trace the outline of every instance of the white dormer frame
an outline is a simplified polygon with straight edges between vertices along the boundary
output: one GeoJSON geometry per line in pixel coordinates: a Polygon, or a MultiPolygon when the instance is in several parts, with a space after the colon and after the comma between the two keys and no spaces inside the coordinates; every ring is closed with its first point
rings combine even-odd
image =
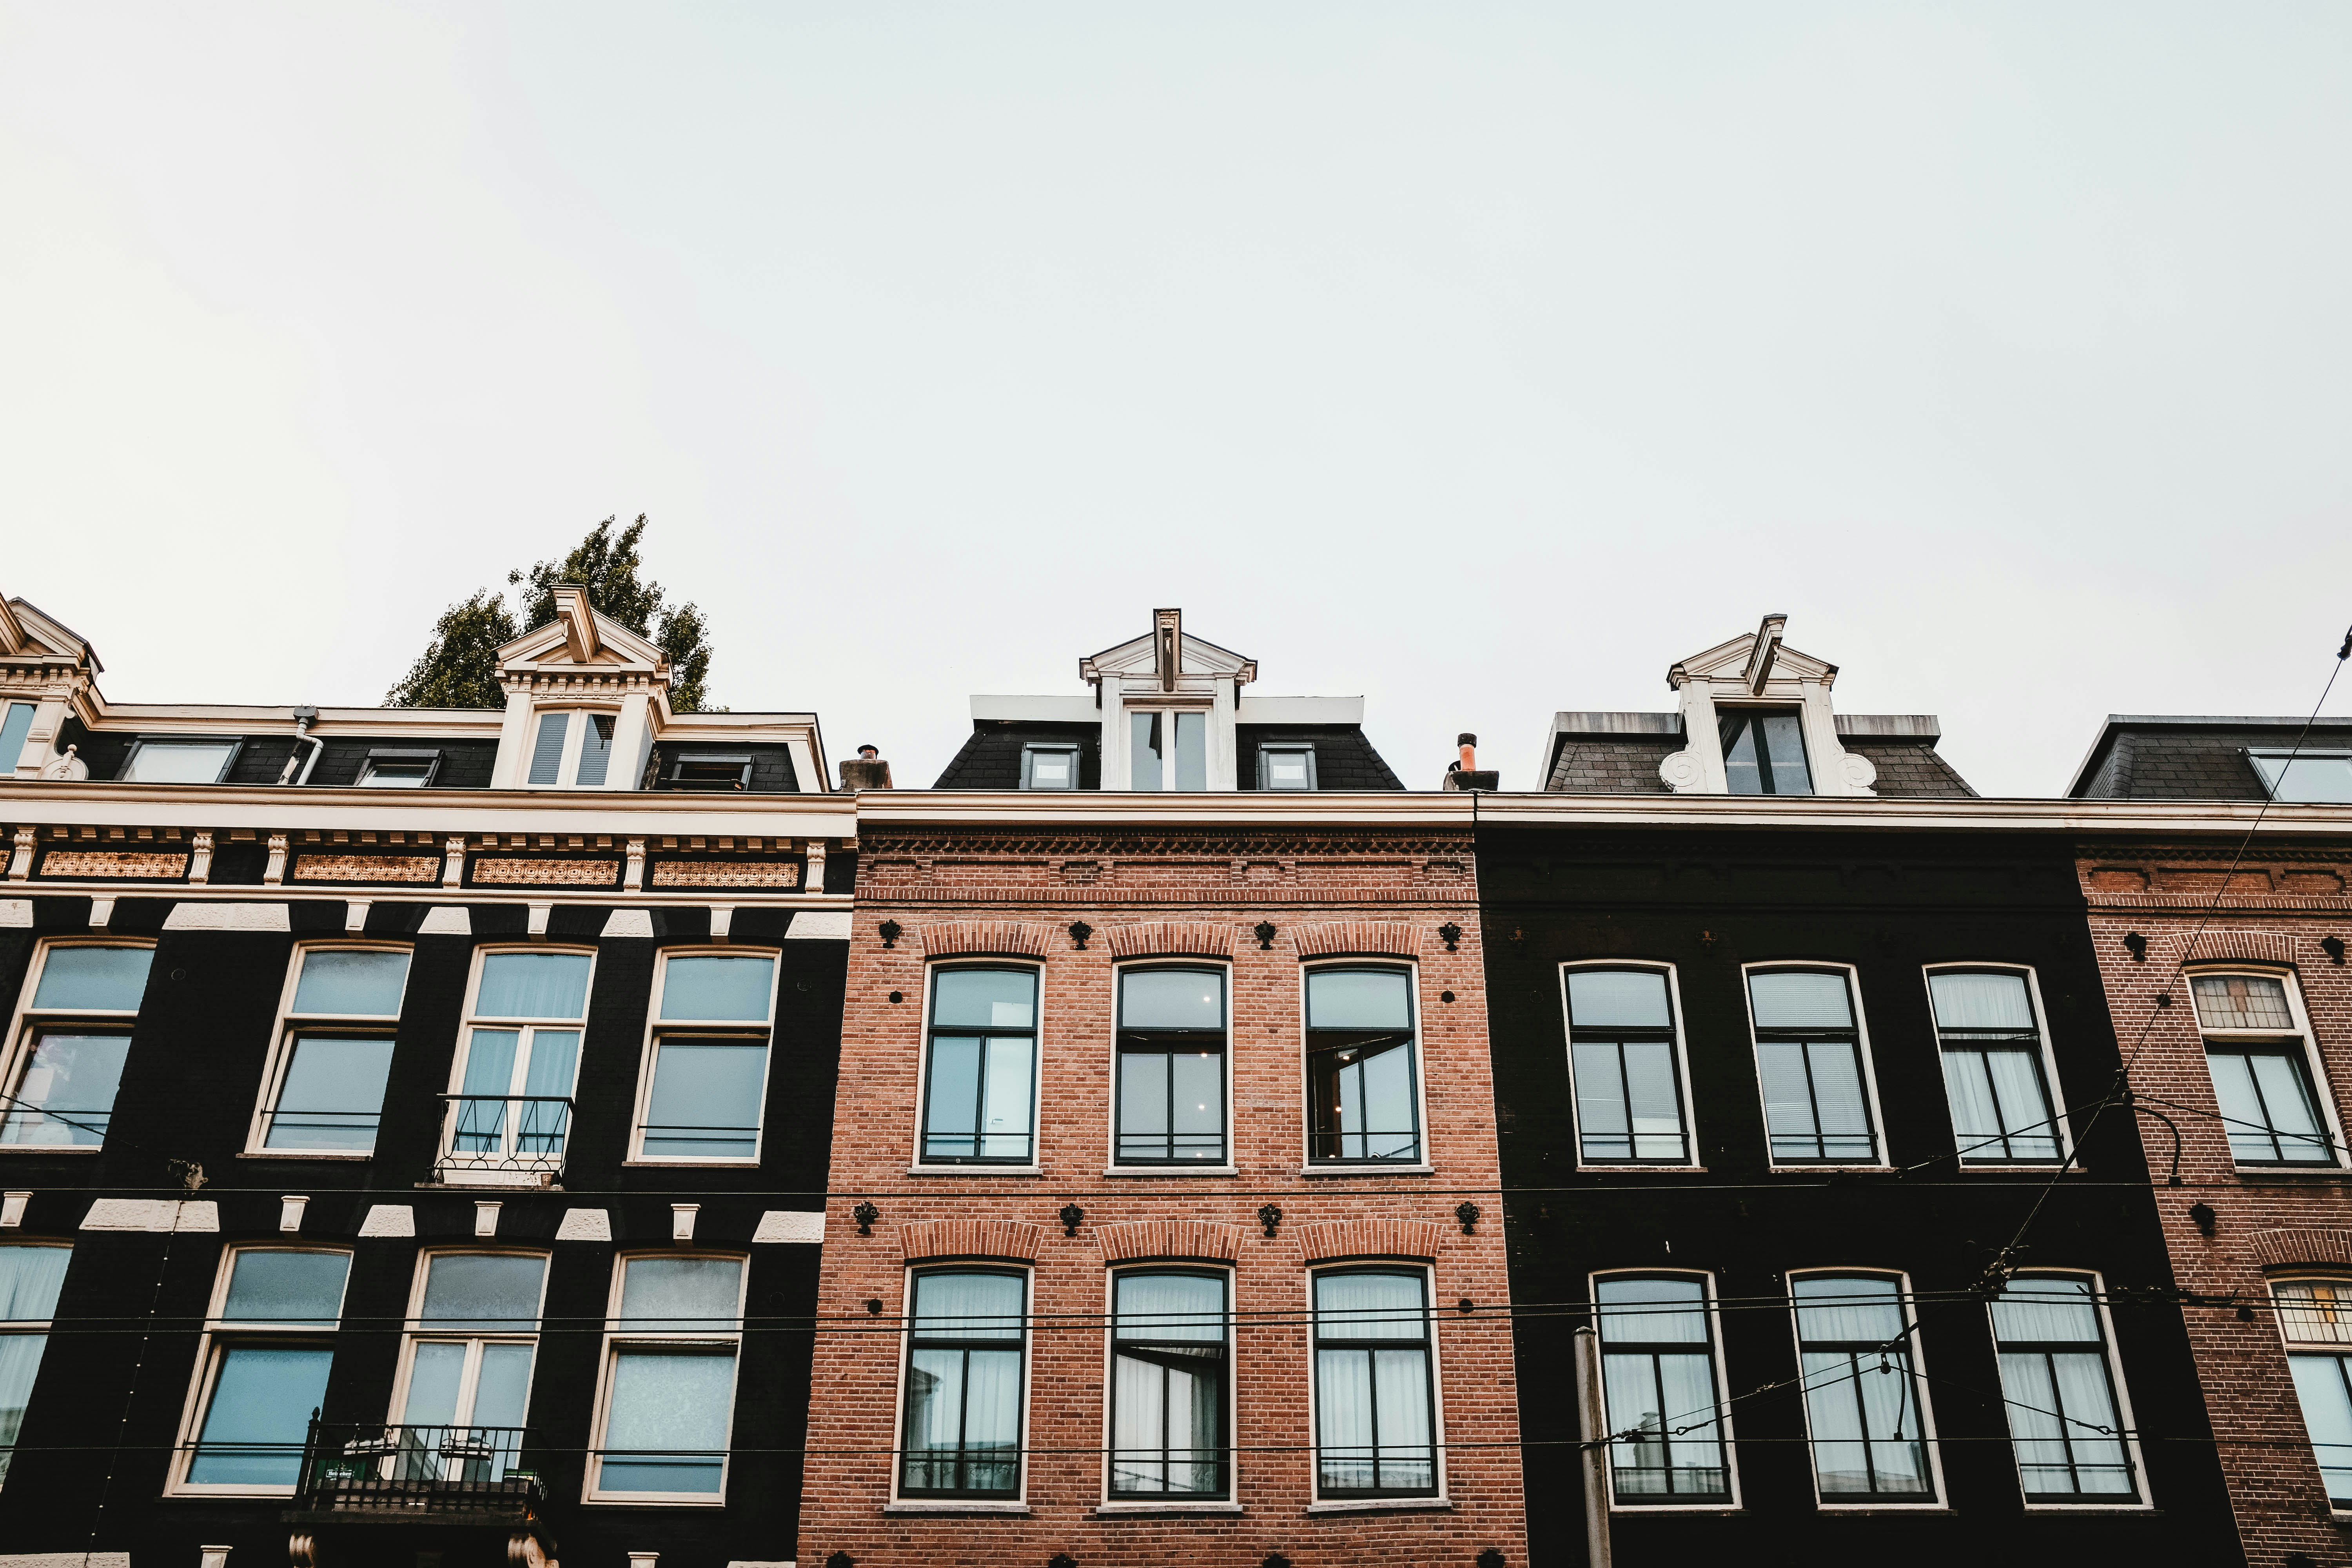
{"type": "Polygon", "coordinates": [[[57,740],[66,718],[78,716],[87,721],[99,701],[94,679],[103,668],[88,642],[23,599],[0,598],[0,720],[15,703],[30,704],[35,711],[16,755],[0,757],[0,778],[37,779],[57,754],[57,740]]]}
{"type": "MultiPolygon", "coordinates": [[[[540,714],[561,710],[608,713],[615,718],[613,753],[604,784],[585,787],[620,792],[637,789],[656,736],[669,722],[670,663],[657,645],[593,608],[584,589],[567,584],[555,586],[556,618],[499,649],[499,678],[509,698],[491,787],[527,789],[540,714]]],[[[576,721],[572,724],[557,786],[570,788],[585,725],[576,721]]]]}
{"type": "Polygon", "coordinates": [[[1236,725],[1241,689],[1257,679],[1256,661],[1182,632],[1181,609],[1156,609],[1151,632],[1079,661],[1080,678],[1094,687],[1100,724],[1101,788],[1108,791],[1133,788],[1129,720],[1137,713],[1196,711],[1205,715],[1205,784],[1207,792],[1234,791],[1238,767],[1236,725]]]}
{"type": "Polygon", "coordinates": [[[1838,668],[1784,645],[1785,614],[1766,615],[1758,630],[1674,664],[1668,672],[1669,686],[1678,693],[1685,745],[1660,763],[1660,776],[1675,793],[1724,795],[1729,792],[1719,724],[1725,711],[1748,708],[1798,710],[1809,771],[1815,795],[1874,796],[1876,768],[1867,756],[1845,750],[1839,739],[1831,693],[1838,668]]]}

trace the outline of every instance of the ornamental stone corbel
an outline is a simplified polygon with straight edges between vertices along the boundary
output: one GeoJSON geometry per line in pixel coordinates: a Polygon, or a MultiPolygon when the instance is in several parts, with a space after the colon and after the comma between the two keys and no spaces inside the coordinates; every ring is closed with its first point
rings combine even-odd
{"type": "Polygon", "coordinates": [[[1841,771],[1851,795],[1874,795],[1875,765],[1868,756],[1850,750],[1843,752],[1841,771]]]}
{"type": "Polygon", "coordinates": [[[823,838],[813,838],[808,841],[806,852],[806,868],[803,879],[804,892],[822,892],[825,890],[826,846],[823,838]]]}
{"type": "Polygon", "coordinates": [[[8,873],[8,879],[16,881],[27,880],[37,837],[37,829],[31,826],[19,826],[14,834],[14,851],[8,873]]]}
{"type": "Polygon", "coordinates": [[[78,745],[68,745],[63,753],[45,764],[40,771],[40,779],[49,782],[85,782],[89,776],[89,765],[78,757],[78,745]]]}
{"type": "Polygon", "coordinates": [[[1683,750],[1670,754],[1662,760],[1658,771],[1662,781],[1675,793],[1694,793],[1702,789],[1704,782],[1704,768],[1699,759],[1690,750],[1683,750]]]}
{"type": "Polygon", "coordinates": [[[187,879],[193,886],[207,883],[214,852],[214,836],[208,829],[194,832],[191,840],[191,858],[187,879]]]}
{"type": "Polygon", "coordinates": [[[444,840],[445,863],[441,884],[451,889],[461,886],[464,872],[466,843],[463,836],[450,836],[444,840]]]}
{"type": "Polygon", "coordinates": [[[643,889],[646,844],[646,838],[639,837],[627,839],[624,885],[624,889],[635,890],[643,889]]]}
{"type": "Polygon", "coordinates": [[[268,858],[263,875],[263,884],[272,886],[282,885],[286,868],[289,848],[289,836],[283,832],[269,835],[268,841],[268,858]]]}

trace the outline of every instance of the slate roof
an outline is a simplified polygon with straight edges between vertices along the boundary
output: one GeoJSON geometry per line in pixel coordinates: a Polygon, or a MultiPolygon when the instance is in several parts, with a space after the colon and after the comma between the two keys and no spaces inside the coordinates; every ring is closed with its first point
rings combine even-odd
{"type": "Polygon", "coordinates": [[[1076,742],[1079,748],[1081,789],[1100,788],[1099,724],[1033,721],[974,721],[973,733],[932,785],[940,789],[1019,790],[1023,746],[1029,742],[1076,742]]]}
{"type": "Polygon", "coordinates": [[[1877,769],[1874,790],[1880,798],[1973,798],[1978,795],[1929,742],[1907,738],[1886,738],[1841,734],[1841,742],[1848,751],[1867,756],[1877,769]]]}
{"type": "Polygon", "coordinates": [[[1356,724],[1236,725],[1236,789],[1256,791],[1259,746],[1266,742],[1300,742],[1311,743],[1315,749],[1317,785],[1320,791],[1402,790],[1404,786],[1356,724]]]}
{"type": "MultiPolygon", "coordinates": [[[[1668,713],[1562,713],[1555,717],[1553,752],[1542,789],[1549,794],[1671,795],[1658,772],[1664,759],[1685,747],[1679,715],[1668,713]]],[[[1869,757],[1877,770],[1875,795],[1886,798],[1966,798],[1977,794],[1936,750],[1937,725],[1922,716],[1861,716],[1839,717],[1840,742],[1848,750],[1869,757]]]]}
{"type": "MultiPolygon", "coordinates": [[[[2244,754],[2249,747],[2283,748],[2293,745],[2306,721],[2302,719],[2231,716],[2111,716],[2067,792],[2070,798],[2263,800],[2268,790],[2244,754]]],[[[2306,750],[2339,751],[2352,747],[2352,721],[2337,719],[2314,721],[2304,743],[2306,750]]]]}

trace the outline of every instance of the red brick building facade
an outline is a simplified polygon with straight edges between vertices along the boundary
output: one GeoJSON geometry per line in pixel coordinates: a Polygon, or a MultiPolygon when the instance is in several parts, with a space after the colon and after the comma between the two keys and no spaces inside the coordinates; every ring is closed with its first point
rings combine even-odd
{"type": "Polygon", "coordinates": [[[1525,1562],[1521,1465],[1467,799],[1229,795],[1181,806],[1117,795],[866,795],[834,1145],[799,1561],[885,1563],[1261,1563],[1276,1553],[1297,1564],[1525,1562]],[[1223,1082],[1224,1128],[1180,1151],[1136,1110],[1179,1058],[1223,1082]],[[1139,973],[1226,997],[1223,1040],[1162,1054],[1139,1022],[1139,973]],[[1411,1129],[1338,1130],[1325,1103],[1370,1105],[1374,1055],[1412,1057],[1411,1129]],[[1136,1401],[1164,1398],[1159,1419],[1181,1420],[1160,1367],[1194,1391],[1192,1463],[1135,1458],[1136,1401]],[[1211,1304],[1159,1349],[1114,1347],[1152,1290],[1211,1304]],[[1409,1011],[1409,1035],[1318,1031],[1366,987],[1409,1011]],[[957,1110],[982,1059],[997,1086],[1034,1060],[1034,1145],[1018,1089],[977,1089],[978,1120],[957,1110]],[[960,1022],[960,987],[995,986],[988,1022],[960,1022]],[[941,1317],[985,1297],[1004,1320],[941,1317]],[[1203,1355],[1230,1366],[1222,1386],[1194,1375],[1203,1355]],[[1183,1163],[1133,1163],[1138,1149],[1183,1163]]]}
{"type": "Polygon", "coordinates": [[[2273,843],[2266,832],[2233,867],[2243,829],[2195,842],[2116,842],[2086,846],[2079,868],[2109,1002],[2136,1094],[2167,1240],[2241,1538],[2252,1564],[2352,1564],[2344,1526],[2352,1521],[2352,1477],[2324,1478],[2318,1451],[2352,1466],[2352,1449],[2315,1448],[2340,1436],[2328,1385],[2343,1384],[2337,1357],[2352,1352],[2352,1312],[2339,1324],[2331,1302],[2338,1281],[2352,1301],[2352,1201],[2344,1130],[2352,1110],[2352,975],[2342,943],[2352,932],[2352,847],[2338,842],[2273,843]],[[2172,1138],[2159,1116],[2179,1131],[2180,1185],[2166,1185],[2172,1138]]]}

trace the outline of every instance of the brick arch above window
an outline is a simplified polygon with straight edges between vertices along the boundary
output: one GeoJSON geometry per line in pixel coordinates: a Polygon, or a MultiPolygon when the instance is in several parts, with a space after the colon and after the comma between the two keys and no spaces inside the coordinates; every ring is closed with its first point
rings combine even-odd
{"type": "Polygon", "coordinates": [[[1231,958],[1235,948],[1234,930],[1205,922],[1143,922],[1108,927],[1103,933],[1106,946],[1114,958],[1123,960],[1153,957],[1190,957],[1231,958]]]}
{"type": "Polygon", "coordinates": [[[1328,956],[1380,956],[1412,959],[1421,952],[1420,931],[1413,926],[1402,923],[1364,921],[1353,921],[1294,926],[1289,933],[1298,954],[1304,958],[1328,956]]]}
{"type": "Polygon", "coordinates": [[[1445,1230],[1440,1223],[1388,1218],[1361,1218],[1345,1221],[1306,1224],[1295,1227],[1303,1261],[1310,1264],[1348,1258],[1387,1258],[1433,1261],[1439,1255],[1445,1230]]]}
{"type": "Polygon", "coordinates": [[[1055,952],[1055,927],[1009,921],[961,921],[920,927],[915,933],[926,956],[932,958],[971,955],[1009,955],[1044,959],[1055,952]]]}
{"type": "Polygon", "coordinates": [[[2185,933],[2174,937],[2182,962],[2192,967],[2215,963],[2245,963],[2292,967],[2296,963],[2294,939],[2283,933],[2261,931],[2210,929],[2198,937],[2191,950],[2185,933]]]}
{"type": "Polygon", "coordinates": [[[2284,1270],[2315,1267],[2352,1268],[2352,1230],[2315,1227],[2285,1227],[2254,1233],[2249,1241],[2258,1266],[2266,1270],[2284,1270]]]}
{"type": "Polygon", "coordinates": [[[992,1258],[1034,1262],[1042,1239],[1043,1226],[1013,1221],[943,1220],[914,1223],[899,1228],[904,1258],[910,1263],[947,1258],[992,1258]]]}
{"type": "Polygon", "coordinates": [[[1116,1223],[1097,1227],[1096,1236],[1107,1263],[1140,1259],[1192,1259],[1231,1262],[1236,1258],[1245,1234],[1244,1226],[1181,1219],[1116,1223]]]}

